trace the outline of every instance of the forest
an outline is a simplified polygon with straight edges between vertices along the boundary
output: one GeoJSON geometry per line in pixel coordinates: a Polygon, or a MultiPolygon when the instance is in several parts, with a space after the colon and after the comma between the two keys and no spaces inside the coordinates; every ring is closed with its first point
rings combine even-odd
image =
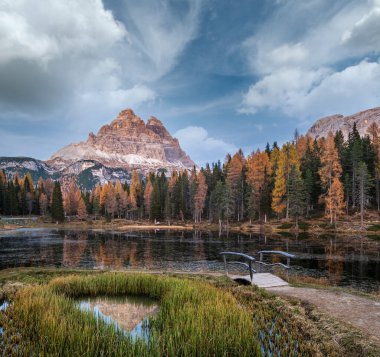
{"type": "Polygon", "coordinates": [[[83,220],[104,217],[110,220],[114,218],[161,220],[193,220],[196,224],[203,221],[216,222],[231,222],[254,221],[265,222],[270,219],[291,218],[298,224],[299,219],[324,214],[332,224],[346,215],[360,214],[362,226],[366,210],[370,209],[379,211],[380,151],[380,128],[373,122],[365,135],[361,137],[355,125],[346,140],[339,130],[335,135],[331,133],[325,138],[313,139],[295,132],[294,139],[280,146],[275,142],[264,149],[255,151],[246,158],[241,150],[226,157],[224,163],[219,162],[191,171],[174,172],[169,177],[163,173],[151,173],[144,178],[135,170],[129,183],[111,182],[95,186],[92,191],[82,190],[77,184],[74,176],[61,182],[41,178],[34,185],[30,173],[21,178],[17,173],[11,178],[4,171],[0,171],[0,215],[39,215],[49,217],[55,222],[62,222],[69,217],[83,220]]]}

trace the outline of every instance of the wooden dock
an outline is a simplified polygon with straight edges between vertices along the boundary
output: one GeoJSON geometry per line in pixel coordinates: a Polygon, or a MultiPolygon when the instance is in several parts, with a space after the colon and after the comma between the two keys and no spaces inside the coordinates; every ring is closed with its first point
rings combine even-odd
{"type": "MultiPolygon", "coordinates": [[[[270,288],[275,287],[288,286],[289,284],[285,281],[277,276],[270,273],[257,273],[252,275],[252,285],[255,285],[261,288],[270,288]]],[[[251,283],[251,279],[250,275],[234,275],[228,274],[227,276],[234,280],[244,280],[248,282],[249,283],[251,283]]]]}

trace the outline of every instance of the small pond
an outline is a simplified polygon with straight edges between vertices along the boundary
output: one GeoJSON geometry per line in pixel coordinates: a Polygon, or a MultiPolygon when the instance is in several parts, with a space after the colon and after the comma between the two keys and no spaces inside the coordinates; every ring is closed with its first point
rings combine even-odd
{"type": "Polygon", "coordinates": [[[158,305],[157,301],[149,298],[143,297],[128,296],[124,297],[107,297],[101,296],[99,297],[83,298],[78,301],[78,306],[81,311],[85,311],[93,313],[97,320],[101,320],[107,324],[115,327],[115,329],[125,334],[130,336],[132,340],[141,339],[148,341],[149,337],[149,317],[158,312],[158,305]]]}

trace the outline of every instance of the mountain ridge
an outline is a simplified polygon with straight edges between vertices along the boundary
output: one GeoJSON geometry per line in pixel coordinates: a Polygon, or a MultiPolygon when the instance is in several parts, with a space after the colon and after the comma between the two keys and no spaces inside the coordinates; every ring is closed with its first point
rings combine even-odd
{"type": "Polygon", "coordinates": [[[346,140],[349,133],[352,129],[354,124],[355,123],[360,134],[362,136],[366,135],[368,128],[372,123],[376,123],[380,128],[380,107],[377,107],[365,110],[349,115],[345,116],[341,114],[336,114],[317,119],[307,132],[307,135],[317,139],[321,137],[326,137],[330,131],[334,134],[339,130],[341,130],[346,140]]]}
{"type": "MultiPolygon", "coordinates": [[[[111,123],[101,126],[96,135],[90,132],[86,141],[67,145],[56,152],[45,161],[23,156],[17,157],[0,157],[0,169],[11,175],[17,172],[21,175],[30,172],[34,181],[37,181],[39,177],[61,179],[75,174],[80,182],[80,177],[85,175],[92,184],[101,183],[118,179],[123,182],[130,180],[132,170],[136,170],[144,176],[150,172],[165,172],[169,175],[172,171],[190,170],[196,165],[180,146],[179,141],[171,135],[160,120],[155,117],[150,117],[146,123],[130,109],[123,109],[111,123]]],[[[82,187],[89,188],[87,183],[82,182],[82,187]]]]}

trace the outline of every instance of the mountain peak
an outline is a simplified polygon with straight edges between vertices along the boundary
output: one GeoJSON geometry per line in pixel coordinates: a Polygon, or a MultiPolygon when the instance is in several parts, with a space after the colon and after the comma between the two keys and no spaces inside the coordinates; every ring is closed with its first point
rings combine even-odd
{"type": "Polygon", "coordinates": [[[99,130],[97,135],[90,133],[87,141],[76,144],[71,144],[60,150],[49,158],[48,162],[61,169],[80,160],[93,160],[109,167],[119,167],[127,169],[136,169],[144,173],[161,169],[166,169],[169,173],[176,170],[191,169],[194,163],[181,148],[178,141],[172,137],[160,120],[154,117],[150,117],[147,124],[130,109],[124,109],[118,115],[110,124],[103,125],[99,130]]]}
{"type": "Polygon", "coordinates": [[[380,107],[376,107],[374,108],[368,109],[351,115],[345,116],[341,114],[337,114],[325,117],[317,120],[310,128],[307,133],[310,136],[314,138],[326,137],[330,131],[334,134],[339,130],[341,130],[345,138],[347,138],[355,123],[361,136],[367,135],[367,131],[369,127],[372,123],[376,123],[380,128],[380,107]]]}
{"type": "Polygon", "coordinates": [[[153,116],[151,116],[148,121],[147,123],[147,127],[148,125],[151,126],[159,126],[163,127],[164,126],[162,122],[160,120],[153,116]]]}

